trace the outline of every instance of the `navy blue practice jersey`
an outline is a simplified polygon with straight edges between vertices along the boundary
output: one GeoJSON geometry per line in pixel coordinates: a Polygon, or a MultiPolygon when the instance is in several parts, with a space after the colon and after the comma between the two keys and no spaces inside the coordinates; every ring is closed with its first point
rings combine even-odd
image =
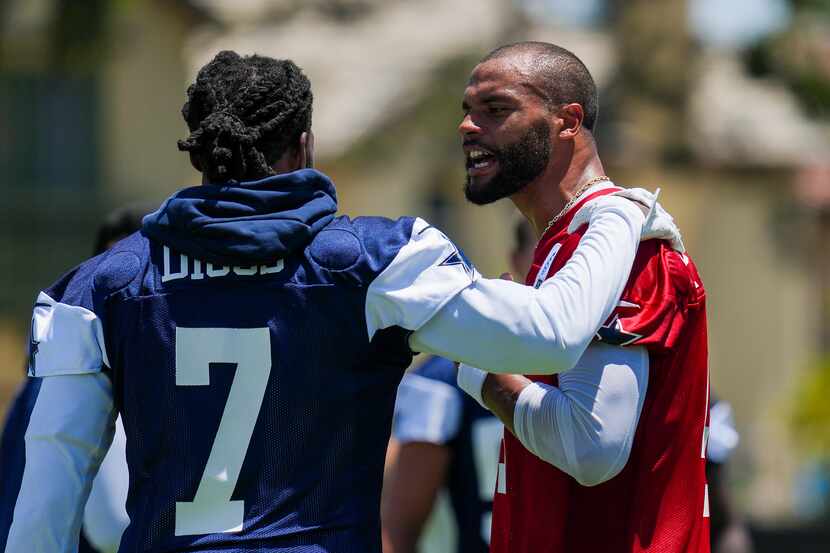
{"type": "MultiPolygon", "coordinates": [[[[420,219],[327,217],[322,224],[294,225],[298,216],[257,204],[261,197],[245,198],[251,189],[205,186],[181,191],[161,208],[165,224],[186,217],[172,237],[149,226],[74,270],[39,295],[34,318],[30,374],[44,382],[32,418],[43,420],[48,404],[61,375],[104,372],[110,376],[113,399],[125,427],[130,482],[127,506],[130,522],[122,538],[120,552],[223,551],[380,552],[379,500],[386,445],[390,431],[396,388],[412,357],[407,338],[476,277],[449,239],[420,219]],[[248,245],[276,256],[246,265],[221,264],[223,255],[244,257],[248,245]],[[240,205],[240,225],[215,234],[229,217],[216,211],[235,201],[240,205]],[[271,234],[248,227],[276,213],[288,227],[271,234]],[[190,201],[190,196],[216,193],[222,202],[190,201]],[[305,244],[289,244],[298,228],[309,236],[305,244]],[[259,219],[249,217],[248,208],[265,212],[259,219]],[[187,202],[185,210],[176,211],[177,199],[187,202]],[[273,242],[286,246],[274,255],[273,242]],[[224,253],[209,250],[229,244],[224,253]]],[[[27,490],[36,488],[24,471],[11,532],[14,537],[18,514],[27,512],[27,490]]],[[[286,189],[283,175],[255,183],[259,190],[286,189]]],[[[298,172],[307,181],[321,178],[317,172],[298,172]]],[[[305,207],[316,200],[301,199],[305,207]]]]}
{"type": "MultiPolygon", "coordinates": [[[[404,376],[399,388],[395,409],[393,436],[400,442],[425,442],[443,445],[451,451],[450,461],[444,485],[448,493],[456,530],[457,553],[484,553],[488,551],[499,448],[504,426],[496,417],[458,387],[456,383],[456,371],[453,361],[433,355],[426,362],[404,376]]],[[[434,539],[426,546],[438,551],[447,551],[447,539],[434,539]]]]}

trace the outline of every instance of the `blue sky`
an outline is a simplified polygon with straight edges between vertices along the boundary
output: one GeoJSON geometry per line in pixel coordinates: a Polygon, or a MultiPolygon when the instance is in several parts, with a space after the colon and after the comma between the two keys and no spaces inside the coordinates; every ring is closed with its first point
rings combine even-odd
{"type": "MultiPolygon", "coordinates": [[[[791,17],[791,9],[787,0],[688,0],[688,20],[691,34],[702,42],[711,46],[726,48],[739,48],[747,46],[769,34],[784,28],[789,24],[791,17]]],[[[602,16],[605,4],[605,0],[516,0],[530,15],[544,21],[569,25],[590,26],[602,16]]]]}

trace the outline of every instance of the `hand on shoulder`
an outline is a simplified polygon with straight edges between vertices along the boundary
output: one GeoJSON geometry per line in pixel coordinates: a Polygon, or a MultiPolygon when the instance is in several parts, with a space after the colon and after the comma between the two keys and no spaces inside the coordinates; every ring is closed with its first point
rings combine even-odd
{"type": "Polygon", "coordinates": [[[605,210],[614,206],[618,206],[621,198],[631,202],[638,207],[645,217],[641,233],[641,241],[656,239],[667,240],[676,251],[683,253],[685,249],[680,231],[674,222],[673,218],[662,206],[657,200],[661,189],[659,189],[654,193],[641,188],[630,188],[600,197],[583,205],[575,215],[569,227],[569,232],[573,232],[582,225],[587,224],[597,215],[605,210]]]}

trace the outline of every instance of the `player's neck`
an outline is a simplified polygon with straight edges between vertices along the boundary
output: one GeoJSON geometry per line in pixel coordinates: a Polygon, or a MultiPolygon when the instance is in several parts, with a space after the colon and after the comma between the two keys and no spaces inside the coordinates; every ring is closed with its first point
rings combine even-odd
{"type": "Polygon", "coordinates": [[[519,192],[511,196],[511,200],[530,222],[534,229],[537,239],[541,238],[549,223],[561,211],[580,189],[590,180],[605,174],[604,169],[593,142],[579,146],[559,159],[552,159],[545,172],[519,192]]]}

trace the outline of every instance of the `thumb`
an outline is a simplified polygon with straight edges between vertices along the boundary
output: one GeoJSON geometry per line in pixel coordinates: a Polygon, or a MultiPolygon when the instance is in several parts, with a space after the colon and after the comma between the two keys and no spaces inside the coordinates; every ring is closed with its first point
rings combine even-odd
{"type": "Polygon", "coordinates": [[[503,280],[514,281],[514,279],[511,273],[507,272],[505,272],[499,277],[503,280]]]}

